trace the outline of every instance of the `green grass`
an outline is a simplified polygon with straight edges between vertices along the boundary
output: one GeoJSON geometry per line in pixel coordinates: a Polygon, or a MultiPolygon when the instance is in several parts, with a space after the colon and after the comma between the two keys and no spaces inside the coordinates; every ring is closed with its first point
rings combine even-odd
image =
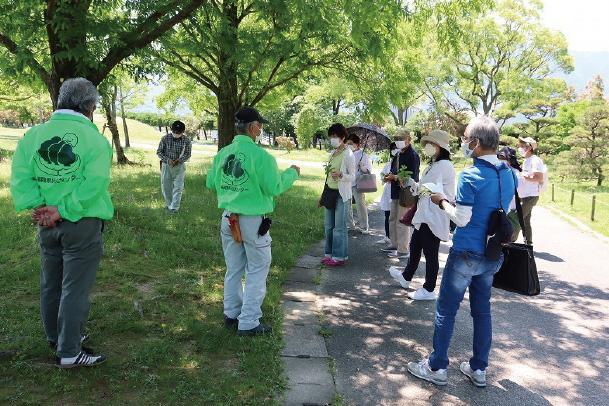
{"type": "Polygon", "coordinates": [[[589,226],[594,230],[604,235],[609,236],[609,186],[598,187],[592,182],[555,182],[554,202],[552,199],[551,184],[542,196],[540,200],[542,204],[558,209],[576,218],[589,226]],[[597,200],[595,214],[595,221],[591,221],[592,196],[595,195],[597,200]],[[574,204],[571,207],[571,190],[575,190],[574,204]]]}
{"type": "Polygon", "coordinates": [[[268,292],[263,308],[265,321],[272,323],[276,331],[271,336],[250,339],[238,337],[221,326],[224,264],[218,232],[221,212],[216,208],[215,195],[204,189],[205,174],[209,163],[209,157],[195,156],[188,168],[181,213],[173,217],[164,213],[156,161],[152,152],[139,151],[139,156],[147,165],[113,168],[111,190],[117,214],[107,225],[105,235],[105,253],[92,296],[92,306],[87,331],[91,336],[90,346],[109,356],[109,361],[98,368],[62,371],[52,367],[52,353],[45,342],[39,314],[39,261],[35,230],[29,223],[27,213],[15,215],[9,195],[10,159],[0,164],[0,243],[5,247],[0,254],[0,404],[152,404],[265,405],[274,403],[286,385],[280,361],[282,311],[279,305],[282,283],[287,271],[312,243],[323,238],[323,212],[315,208],[322,185],[322,170],[303,168],[303,175],[292,190],[277,199],[277,209],[273,217],[273,262],[268,281],[268,292]]]}

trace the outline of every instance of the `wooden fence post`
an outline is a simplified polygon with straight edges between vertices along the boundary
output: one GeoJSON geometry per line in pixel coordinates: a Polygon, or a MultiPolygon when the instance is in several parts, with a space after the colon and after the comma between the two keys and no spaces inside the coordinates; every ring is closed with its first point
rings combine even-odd
{"type": "Polygon", "coordinates": [[[554,202],[555,202],[555,185],[556,184],[552,183],[551,194],[551,201],[554,202]]]}
{"type": "Polygon", "coordinates": [[[593,221],[595,221],[595,215],[596,199],[596,195],[593,195],[592,198],[591,219],[593,221]]]}
{"type": "Polygon", "coordinates": [[[573,207],[574,203],[575,191],[573,188],[571,192],[570,206],[573,207]]]}

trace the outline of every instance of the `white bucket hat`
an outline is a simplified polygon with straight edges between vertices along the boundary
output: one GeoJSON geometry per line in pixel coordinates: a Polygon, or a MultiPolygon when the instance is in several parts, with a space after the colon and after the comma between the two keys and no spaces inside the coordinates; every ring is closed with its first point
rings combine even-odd
{"type": "Polygon", "coordinates": [[[450,148],[449,143],[450,135],[445,131],[436,129],[421,138],[421,144],[424,145],[428,142],[434,143],[444,149],[450,153],[450,148]]]}

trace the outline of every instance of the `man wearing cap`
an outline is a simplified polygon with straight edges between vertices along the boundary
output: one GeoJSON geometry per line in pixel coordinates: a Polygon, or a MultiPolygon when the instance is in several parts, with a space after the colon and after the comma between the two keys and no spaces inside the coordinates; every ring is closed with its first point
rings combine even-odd
{"type": "MultiPolygon", "coordinates": [[[[533,244],[531,222],[532,210],[538,202],[541,188],[544,178],[545,165],[541,159],[535,154],[538,144],[533,138],[529,137],[524,138],[519,137],[520,145],[518,149],[519,154],[525,158],[522,167],[521,178],[519,184],[518,191],[521,201],[525,227],[526,227],[524,234],[525,241],[532,245],[533,244]]],[[[521,229],[516,212],[512,212],[510,216],[514,229],[512,237],[513,242],[517,240],[520,233],[521,229]]]]}
{"type": "Polygon", "coordinates": [[[170,213],[177,213],[180,207],[181,199],[184,188],[185,170],[185,162],[190,159],[192,146],[189,138],[184,136],[185,124],[180,121],[175,121],[171,126],[171,132],[163,137],[160,142],[157,151],[157,155],[161,161],[161,184],[162,192],[166,205],[166,210],[170,213]]]}
{"type": "Polygon", "coordinates": [[[261,306],[266,293],[266,282],[271,262],[271,239],[269,231],[270,219],[265,217],[275,209],[274,197],[290,189],[299,176],[300,170],[296,165],[280,173],[274,157],[257,145],[262,131],[262,126],[266,121],[254,108],[243,108],[235,114],[237,134],[231,143],[218,152],[208,173],[206,185],[217,192],[218,207],[224,209],[221,219],[221,238],[227,270],[225,275],[224,292],[224,324],[227,329],[238,328],[238,335],[249,336],[271,333],[271,326],[259,323],[262,316],[261,306]],[[245,286],[242,285],[242,278],[245,273],[245,286]]]}

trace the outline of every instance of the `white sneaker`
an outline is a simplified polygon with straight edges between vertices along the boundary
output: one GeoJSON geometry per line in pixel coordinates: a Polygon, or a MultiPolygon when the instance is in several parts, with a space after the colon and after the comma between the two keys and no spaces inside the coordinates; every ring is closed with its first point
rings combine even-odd
{"type": "Polygon", "coordinates": [[[409,287],[410,282],[405,280],[405,279],[402,274],[404,270],[400,268],[395,266],[391,266],[389,269],[389,272],[392,278],[396,280],[400,284],[402,288],[406,289],[410,288],[409,287]]]}
{"type": "Polygon", "coordinates": [[[410,255],[409,253],[402,253],[396,250],[393,251],[388,253],[388,257],[391,258],[404,259],[408,259],[410,255]]]}
{"type": "Polygon", "coordinates": [[[379,240],[375,243],[380,244],[388,244],[392,241],[389,238],[385,236],[386,237],[384,237],[380,240],[379,240]]]}
{"type": "Polygon", "coordinates": [[[408,297],[414,300],[426,301],[430,301],[438,299],[437,298],[437,296],[435,292],[430,292],[425,289],[425,288],[420,288],[414,292],[410,292],[408,293],[408,297]]]}
{"type": "Polygon", "coordinates": [[[424,359],[418,363],[412,362],[408,363],[408,372],[417,377],[435,384],[441,386],[447,385],[448,382],[447,377],[447,369],[440,369],[436,371],[432,371],[428,363],[428,359],[424,359]]]}
{"type": "Polygon", "coordinates": [[[473,371],[470,366],[469,362],[462,362],[460,365],[460,369],[463,374],[467,376],[476,387],[486,387],[486,371],[477,370],[473,371]]]}
{"type": "Polygon", "coordinates": [[[369,229],[362,229],[360,230],[361,234],[366,235],[370,235],[371,233],[369,229]]]}

